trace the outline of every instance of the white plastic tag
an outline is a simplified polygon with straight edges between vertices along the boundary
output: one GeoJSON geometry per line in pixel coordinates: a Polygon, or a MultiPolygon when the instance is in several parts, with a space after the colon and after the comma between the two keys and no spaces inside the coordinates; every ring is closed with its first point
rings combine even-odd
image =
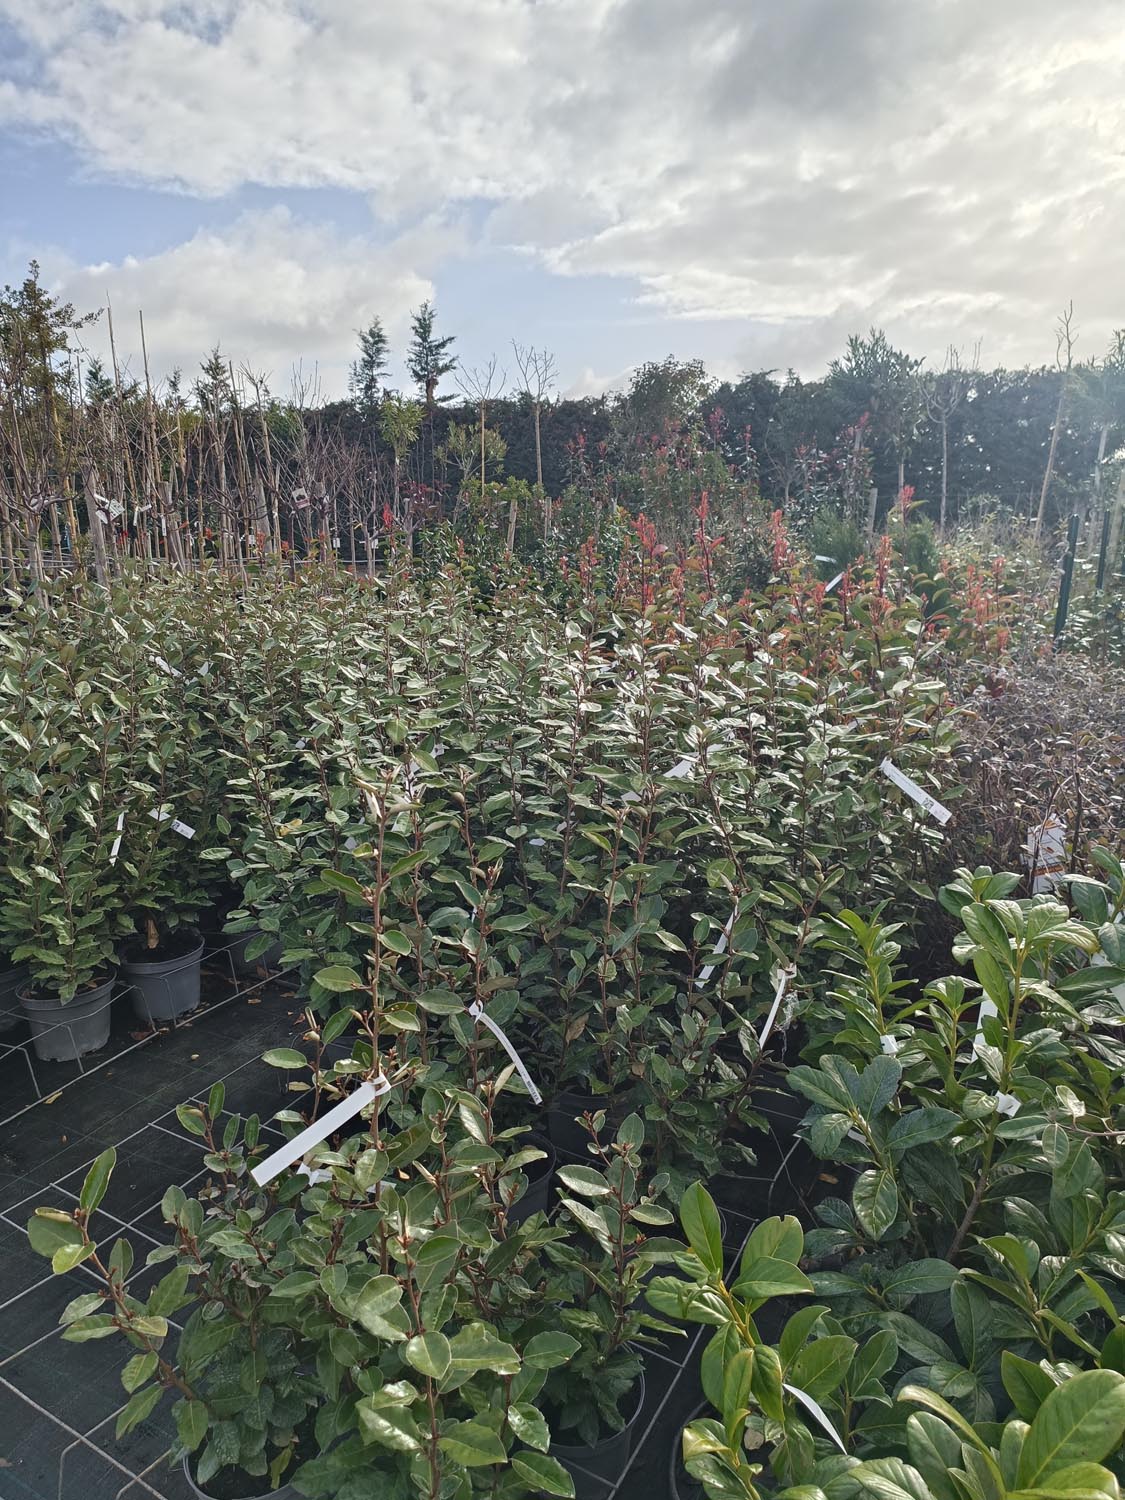
{"type": "Polygon", "coordinates": [[[880,1044],[881,1052],[885,1055],[892,1056],[896,1056],[900,1049],[900,1045],[899,1039],[889,1033],[885,1033],[880,1036],[880,1044]]]}
{"type": "Polygon", "coordinates": [[[483,1023],[495,1036],[506,1052],[534,1103],[539,1106],[543,1102],[541,1093],[537,1088],[519,1054],[504,1031],[486,1011],[481,1001],[476,1000],[467,1008],[469,1016],[474,1020],[483,1023]]]}
{"type": "MultiPolygon", "coordinates": [[[[725,951],[731,935],[737,911],[732,910],[721,934],[714,946],[714,955],[721,955],[725,951]]],[[[709,964],[701,969],[695,982],[697,988],[705,984],[714,971],[715,965],[709,964]]]]}
{"type": "Polygon", "coordinates": [[[833,557],[822,555],[815,555],[813,560],[819,563],[826,563],[835,564],[837,560],[833,557]]]}
{"type": "Polygon", "coordinates": [[[693,757],[685,757],[678,761],[676,765],[666,773],[667,779],[682,779],[690,775],[695,765],[695,761],[693,757]]]}
{"type": "Polygon", "coordinates": [[[844,573],[840,572],[826,585],[825,592],[826,595],[833,591],[843,579],[844,573]]]}
{"type": "Polygon", "coordinates": [[[760,1050],[764,1050],[765,1044],[773,1028],[784,996],[789,983],[795,975],[796,971],[794,967],[786,967],[781,970],[776,986],[772,1005],[758,1039],[760,1050]]]}
{"type": "Polygon", "coordinates": [[[896,767],[889,758],[885,758],[879,768],[882,773],[943,826],[949,822],[952,816],[952,812],[928,793],[917,783],[896,767]]]}
{"type": "Polygon", "coordinates": [[[994,1098],[997,1112],[1009,1117],[1014,1116],[1020,1108],[1020,1099],[999,1090],[994,1098]]]}
{"type": "Polygon", "coordinates": [[[1024,847],[1028,866],[1032,874],[1032,894],[1053,891],[1065,869],[1067,826],[1052,814],[1040,824],[1030,828],[1024,847]]]}
{"type": "Polygon", "coordinates": [[[169,664],[162,656],[154,655],[152,659],[154,664],[169,675],[178,678],[182,678],[183,673],[169,664]]]}
{"type": "Polygon", "coordinates": [[[116,836],[112,845],[109,857],[109,862],[111,866],[115,864],[119,855],[122,842],[125,814],[123,810],[118,817],[116,825],[116,836]]]}
{"type": "Polygon", "coordinates": [[[171,822],[171,828],[181,836],[187,839],[194,838],[196,830],[192,826],[185,823],[180,820],[173,818],[171,822]]]}
{"type": "Polygon", "coordinates": [[[980,1001],[977,1026],[973,1041],[973,1050],[974,1056],[979,1056],[983,1050],[986,1044],[984,1037],[983,1024],[987,1018],[999,1015],[996,1005],[985,995],[980,1001]]]}
{"type": "Polygon", "coordinates": [[[846,1448],[834,1426],[821,1406],[809,1394],[798,1388],[783,1381],[783,1389],[801,1403],[814,1417],[833,1441],[842,1453],[847,1453],[846,1448]]]}
{"type": "Polygon", "coordinates": [[[258,1186],[265,1186],[285,1170],[377,1098],[389,1092],[391,1085],[381,1073],[374,1081],[366,1081],[346,1098],[251,1170],[251,1177],[258,1186]]]}

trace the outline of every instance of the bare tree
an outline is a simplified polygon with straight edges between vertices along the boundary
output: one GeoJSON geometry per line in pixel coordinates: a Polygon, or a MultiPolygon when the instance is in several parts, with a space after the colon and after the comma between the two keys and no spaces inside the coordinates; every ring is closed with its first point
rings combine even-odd
{"type": "Polygon", "coordinates": [[[535,444],[537,483],[542,490],[543,476],[541,433],[541,410],[557,380],[557,369],[554,356],[545,349],[537,351],[533,346],[524,347],[513,340],[513,349],[521,381],[520,390],[528,399],[532,410],[535,444]]]}
{"type": "Polygon", "coordinates": [[[949,425],[953,414],[969,394],[975,381],[979,359],[980,346],[979,341],[974,347],[970,365],[962,365],[960,350],[950,344],[941,370],[919,373],[918,384],[922,403],[929,419],[940,427],[942,452],[939,532],[944,536],[947,522],[949,459],[949,425]]]}
{"type": "Polygon", "coordinates": [[[1073,318],[1072,300],[1059,318],[1056,329],[1056,362],[1062,374],[1059,396],[1033,534],[1036,539],[1040,537],[1045,517],[1050,486],[1054,471],[1059,434],[1063,423],[1070,392],[1074,350],[1077,335],[1072,326],[1073,318]]]}
{"type": "Polygon", "coordinates": [[[464,396],[479,408],[480,476],[482,499],[484,494],[486,469],[486,407],[489,402],[498,399],[502,395],[506,381],[506,371],[498,370],[496,356],[492,355],[487,365],[479,368],[462,368],[457,376],[457,383],[464,396]]]}

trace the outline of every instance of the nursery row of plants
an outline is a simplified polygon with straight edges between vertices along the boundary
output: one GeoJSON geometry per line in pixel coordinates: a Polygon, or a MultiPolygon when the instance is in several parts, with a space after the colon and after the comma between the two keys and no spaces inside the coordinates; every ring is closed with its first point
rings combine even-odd
{"type": "Polygon", "coordinates": [[[185,968],[209,925],[293,970],[308,1012],[293,1044],[266,1055],[288,1085],[287,1135],[341,1108],[323,1142],[272,1168],[277,1135],[225,1113],[222,1087],[179,1119],[203,1144],[209,1184],[194,1200],[172,1187],[163,1201],[171,1242],[135,1282],[129,1244],[99,1245],[97,1212],[114,1164],[110,1151],[92,1168],[77,1211],[38,1210],[28,1232],[60,1273],[85,1262],[103,1281],[66,1310],[67,1338],[127,1337],[123,1434],[173,1390],[181,1456],[200,1493],[231,1500],[283,1485],[310,1497],[590,1494],[618,1473],[640,1428],[646,1352],[704,1324],[703,1359],[687,1371],[708,1411],[685,1431],[682,1483],[721,1497],[792,1491],[792,1500],[995,1500],[1009,1493],[1116,1495],[1115,1454],[1125,1428],[1119,1122],[1125,880],[1111,850],[1057,895],[1014,900],[1021,876],[951,870],[943,827],[881,772],[887,760],[949,806],[970,843],[976,816],[958,787],[962,705],[1006,626],[1004,590],[973,578],[916,595],[886,553],[833,585],[792,576],[777,538],[784,584],[735,606],[701,598],[644,537],[621,557],[616,593],[546,600],[525,575],[498,567],[487,588],[462,566],[364,584],[332,575],[126,579],[111,592],[61,580],[11,604],[0,626],[0,952],[22,967],[21,1002],[73,1017],[124,962],[185,968]],[[815,1211],[760,1222],[733,1261],[707,1183],[732,1182],[742,1210],[793,1147],[776,1120],[787,1090],[811,1108],[800,1132],[838,1187],[815,1211]],[[938,887],[961,976],[928,983],[938,887]]]}

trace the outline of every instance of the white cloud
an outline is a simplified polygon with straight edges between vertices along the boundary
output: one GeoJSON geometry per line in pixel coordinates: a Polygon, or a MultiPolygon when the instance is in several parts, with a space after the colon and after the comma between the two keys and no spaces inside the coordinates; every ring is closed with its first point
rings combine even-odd
{"type": "MultiPolygon", "coordinates": [[[[458,247],[459,232],[436,222],[418,227],[385,245],[363,236],[343,237],[330,228],[307,224],[282,208],[244,214],[224,231],[201,230],[184,243],[147,258],[128,258],[117,264],[79,265],[53,254],[43,256],[43,277],[82,312],[112,303],[119,356],[128,358],[134,376],[142,372],[136,311],[143,311],[150,364],[164,374],[179,365],[190,379],[200,360],[217,342],[236,366],[245,361],[268,376],[272,390],[287,393],[294,365],[300,364],[306,377],[317,368],[325,395],[340,394],[346,383],[347,365],[354,354],[357,329],[379,313],[398,348],[405,342],[409,310],[433,293],[432,283],[420,270],[458,247]]],[[[105,355],[109,345],[105,318],[82,336],[91,350],[105,355]]]]}
{"type": "MultiPolygon", "coordinates": [[[[670,320],[717,319],[732,325],[731,343],[746,361],[813,364],[847,332],[877,321],[920,354],[984,337],[992,358],[1020,361],[1050,356],[1054,312],[1073,294],[1090,354],[1122,317],[1118,247],[1125,233],[1124,15],[1119,1],[975,0],[686,0],[454,0],[366,4],[340,0],[62,0],[47,8],[0,0],[0,15],[22,42],[21,58],[0,69],[0,125],[62,136],[94,172],[208,196],[251,182],[274,187],[329,186],[368,193],[382,220],[405,222],[474,198],[491,204],[483,243],[518,247],[560,276],[617,276],[645,309],[670,320]]],[[[268,229],[253,222],[215,243],[208,235],[118,275],[163,286],[173,341],[207,328],[231,340],[222,312],[279,363],[306,334],[339,340],[349,293],[371,288],[360,245],[331,243],[291,221],[268,229]],[[223,267],[238,262],[238,236],[250,236],[262,270],[225,280],[223,267]],[[280,264],[270,262],[271,235],[283,245],[280,264]]],[[[437,266],[423,235],[407,235],[393,274],[424,279],[437,266]]],[[[607,347],[605,332],[589,356],[601,367],[618,368],[634,351],[607,347]]],[[[497,344],[511,332],[495,309],[497,344]]]]}

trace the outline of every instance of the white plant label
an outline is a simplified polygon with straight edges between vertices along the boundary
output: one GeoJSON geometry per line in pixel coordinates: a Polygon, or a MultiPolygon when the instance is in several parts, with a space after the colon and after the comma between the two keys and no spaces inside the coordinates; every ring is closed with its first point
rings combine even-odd
{"type": "Polygon", "coordinates": [[[846,1448],[834,1426],[822,1407],[810,1395],[799,1388],[783,1382],[783,1389],[803,1405],[814,1417],[838,1447],[842,1453],[847,1453],[846,1448]]]}
{"type": "Polygon", "coordinates": [[[391,1085],[381,1073],[374,1081],[366,1081],[342,1101],[251,1170],[251,1177],[258,1186],[266,1186],[283,1171],[296,1162],[315,1146],[325,1139],[377,1098],[389,1092],[391,1085]]]}
{"type": "Polygon", "coordinates": [[[182,678],[183,673],[167,662],[162,656],[154,655],[152,659],[155,665],[166,673],[176,678],[182,678]]]}
{"type": "Polygon", "coordinates": [[[690,775],[693,769],[695,762],[693,757],[684,757],[670,770],[666,774],[669,779],[682,779],[690,775]]]}
{"type": "Polygon", "coordinates": [[[1014,1116],[1020,1108],[1020,1100],[1016,1097],[998,1090],[995,1099],[997,1112],[1009,1117],[1014,1116]]]}
{"type": "Polygon", "coordinates": [[[943,826],[949,822],[952,816],[952,812],[928,793],[916,782],[896,767],[889,758],[885,758],[879,768],[882,773],[943,826]]]}
{"type": "Polygon", "coordinates": [[[900,1044],[899,1039],[890,1034],[882,1034],[880,1037],[880,1044],[881,1052],[885,1055],[892,1056],[896,1056],[900,1050],[900,1044]]]}
{"type": "Polygon", "coordinates": [[[123,810],[118,817],[116,825],[116,835],[112,845],[109,857],[109,862],[111,866],[115,864],[119,855],[122,842],[125,814],[123,810]]]}
{"type": "Polygon", "coordinates": [[[475,1021],[481,1022],[492,1032],[506,1052],[534,1103],[539,1106],[543,1103],[542,1096],[532,1079],[522,1059],[507,1035],[486,1011],[481,1001],[476,1000],[468,1008],[468,1014],[475,1021]]]}
{"type": "Polygon", "coordinates": [[[826,585],[825,592],[826,595],[833,591],[843,579],[844,573],[840,572],[826,585]]]}
{"type": "Polygon", "coordinates": [[[1060,875],[1065,871],[1067,825],[1052,814],[1041,824],[1034,826],[1030,829],[1024,846],[1028,866],[1032,874],[1032,894],[1054,891],[1060,875]]]}
{"type": "Polygon", "coordinates": [[[171,822],[171,829],[186,839],[190,839],[194,837],[196,832],[195,828],[177,819],[173,818],[171,822]]]}
{"type": "Polygon", "coordinates": [[[814,561],[821,563],[836,564],[837,558],[821,555],[814,555],[814,561]]]}
{"type": "Polygon", "coordinates": [[[987,1018],[997,1016],[999,1012],[993,1001],[986,996],[981,999],[978,1014],[978,1020],[973,1042],[973,1050],[974,1056],[979,1056],[986,1045],[983,1028],[983,1023],[987,1018]]]}
{"type": "Polygon", "coordinates": [[[782,969],[778,979],[772,1004],[758,1039],[760,1050],[764,1050],[765,1044],[774,1026],[787,988],[791,980],[795,977],[796,969],[790,966],[782,969]]]}
{"type": "MultiPolygon", "coordinates": [[[[733,909],[714,948],[713,953],[717,956],[724,953],[728,944],[733,928],[736,915],[736,911],[733,909]]],[[[708,964],[701,969],[695,983],[697,988],[705,984],[714,971],[715,964],[708,964]]]]}

